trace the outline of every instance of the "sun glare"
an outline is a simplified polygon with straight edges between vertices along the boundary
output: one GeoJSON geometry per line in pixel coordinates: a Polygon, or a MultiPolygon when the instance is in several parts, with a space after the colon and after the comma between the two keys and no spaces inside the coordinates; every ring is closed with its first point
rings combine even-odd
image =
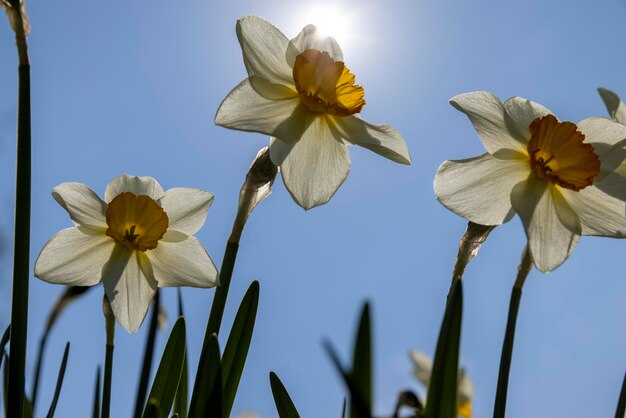
{"type": "Polygon", "coordinates": [[[318,2],[309,4],[299,19],[302,27],[308,24],[314,24],[320,31],[322,35],[335,37],[340,45],[345,45],[351,41],[354,36],[353,29],[353,22],[354,16],[353,12],[346,8],[335,2],[318,2]]]}

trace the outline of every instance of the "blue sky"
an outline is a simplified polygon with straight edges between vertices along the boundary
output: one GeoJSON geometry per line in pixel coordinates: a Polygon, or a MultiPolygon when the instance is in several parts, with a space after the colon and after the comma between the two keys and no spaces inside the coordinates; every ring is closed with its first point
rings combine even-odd
{"type": "MultiPolygon", "coordinates": [[[[467,223],[437,203],[432,190],[432,179],[441,161],[478,155],[484,149],[466,117],[448,105],[448,98],[466,91],[487,90],[504,99],[517,95],[542,103],[563,120],[577,121],[606,112],[595,88],[605,86],[626,97],[626,56],[619,46],[626,37],[626,4],[622,1],[440,1],[345,1],[336,2],[344,28],[339,39],[347,65],[364,87],[367,104],[361,115],[371,122],[392,124],[404,135],[414,160],[410,167],[397,165],[361,148],[351,147],[352,173],[328,205],[305,212],[294,203],[279,179],[272,195],[254,211],[243,236],[224,324],[229,325],[250,281],[260,279],[261,293],[257,325],[233,413],[251,409],[264,417],[276,416],[269,386],[268,371],[277,371],[304,417],[339,416],[344,390],[320,343],[328,337],[347,360],[358,313],[364,300],[372,301],[375,344],[376,413],[389,413],[401,388],[416,388],[407,354],[411,348],[433,353],[458,243],[467,223]]],[[[240,187],[251,159],[269,140],[263,135],[230,131],[213,125],[214,114],[225,95],[246,76],[235,34],[236,19],[251,14],[263,15],[291,38],[302,28],[316,3],[287,1],[169,2],[94,3],[74,0],[63,2],[30,2],[32,83],[33,167],[32,260],[52,234],[70,225],[69,218],[50,196],[51,188],[67,180],[86,183],[101,195],[109,180],[122,173],[153,176],[165,187],[196,187],[216,193],[205,227],[197,235],[219,266],[232,221],[240,187]]],[[[524,288],[509,388],[508,416],[612,416],[626,365],[624,241],[585,237],[565,265],[548,275],[533,270],[524,288]]],[[[519,218],[496,229],[466,273],[461,360],[475,382],[475,417],[491,415],[510,292],[525,239],[519,218]]],[[[70,361],[56,416],[83,416],[89,412],[96,366],[104,360],[104,330],[100,304],[103,290],[98,286],[67,311],[50,336],[38,413],[47,411],[64,343],[71,340],[70,361]]],[[[17,59],[9,24],[0,23],[0,177],[0,237],[12,236],[17,59]]],[[[132,411],[146,329],[132,335],[117,327],[112,416],[127,416],[132,411]]],[[[191,364],[196,363],[214,290],[184,290],[191,364]]],[[[46,315],[62,288],[31,280],[28,369],[34,369],[35,349],[46,315]]],[[[10,249],[4,242],[0,252],[0,325],[6,326],[10,310],[10,249]]],[[[174,289],[162,292],[172,327],[176,307],[174,289]]],[[[157,352],[161,351],[167,334],[160,334],[157,352]]]]}

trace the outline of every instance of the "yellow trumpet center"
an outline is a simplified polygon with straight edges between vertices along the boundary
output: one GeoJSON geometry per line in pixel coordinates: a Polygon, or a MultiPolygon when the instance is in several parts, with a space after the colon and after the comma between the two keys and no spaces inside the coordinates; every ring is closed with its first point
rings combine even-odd
{"type": "Polygon", "coordinates": [[[159,240],[164,236],[169,224],[168,216],[155,200],[145,195],[136,195],[130,192],[123,192],[116,196],[108,205],[106,213],[107,230],[106,235],[111,237],[117,244],[121,244],[132,250],[144,251],[156,248],[159,240]]]}
{"type": "Polygon", "coordinates": [[[306,107],[313,112],[322,113],[338,116],[348,116],[360,112],[365,104],[363,87],[355,84],[355,77],[343,62],[333,60],[327,52],[322,52],[312,49],[308,49],[297,55],[293,70],[293,77],[297,91],[306,107]]]}
{"type": "Polygon", "coordinates": [[[530,158],[530,164],[531,168],[539,178],[550,181],[562,187],[578,191],[592,184],[595,177],[599,174],[601,162],[592,145],[584,142],[585,136],[579,131],[574,123],[568,122],[559,122],[554,115],[547,115],[541,118],[534,119],[529,126],[531,137],[527,147],[530,158]]]}

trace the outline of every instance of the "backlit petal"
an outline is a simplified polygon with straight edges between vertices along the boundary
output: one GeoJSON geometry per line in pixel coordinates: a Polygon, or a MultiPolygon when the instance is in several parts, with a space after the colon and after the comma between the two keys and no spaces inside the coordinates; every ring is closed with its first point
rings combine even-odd
{"type": "Polygon", "coordinates": [[[159,202],[167,215],[169,222],[168,231],[177,231],[182,232],[188,235],[193,235],[200,229],[205,222],[208,210],[212,203],[214,195],[212,193],[197,189],[187,188],[173,188],[166,191],[164,196],[159,202]]]}
{"type": "Polygon", "coordinates": [[[601,163],[601,173],[595,181],[599,181],[604,177],[612,172],[623,162],[626,157],[626,150],[624,150],[624,145],[626,138],[626,126],[604,117],[592,117],[582,121],[577,124],[579,131],[585,135],[585,142],[590,143],[594,148],[594,152],[600,157],[601,163]]]}
{"type": "Polygon", "coordinates": [[[218,109],[215,119],[215,124],[229,128],[246,131],[257,132],[273,136],[294,140],[299,139],[307,126],[310,113],[302,103],[296,92],[279,86],[275,93],[275,98],[268,98],[272,88],[276,86],[256,77],[252,77],[243,81],[230,92],[218,109]],[[267,97],[263,97],[257,90],[262,91],[267,97]]]}
{"type": "Polygon", "coordinates": [[[508,123],[507,126],[508,130],[517,138],[524,143],[528,142],[530,138],[529,126],[532,121],[552,113],[546,108],[539,104],[520,97],[513,97],[505,101],[504,105],[503,105],[512,123],[508,123]]]}
{"type": "Polygon", "coordinates": [[[155,249],[147,253],[154,271],[154,276],[158,283],[158,287],[186,286],[204,288],[212,287],[218,285],[218,272],[215,265],[200,242],[194,237],[190,237],[183,241],[176,243],[161,242],[155,249]]]}
{"type": "Polygon", "coordinates": [[[491,93],[487,92],[471,92],[459,95],[450,99],[450,104],[467,115],[474,126],[486,149],[491,154],[500,157],[507,158],[512,154],[526,154],[526,140],[517,136],[519,129],[517,125],[513,123],[511,119],[506,117],[507,113],[503,105],[497,97],[491,93]]]}
{"type": "Polygon", "coordinates": [[[611,118],[615,119],[618,123],[626,124],[626,107],[617,94],[608,89],[604,88],[598,88],[598,91],[601,97],[604,102],[608,112],[611,118]]]}
{"type": "Polygon", "coordinates": [[[293,67],[295,62],[296,56],[307,49],[313,49],[322,52],[326,52],[336,61],[343,61],[343,56],[342,51],[336,40],[332,37],[325,36],[321,35],[319,31],[315,26],[310,24],[304,27],[298,35],[293,39],[289,43],[287,51],[287,61],[291,68],[293,67]]]}
{"type": "Polygon", "coordinates": [[[326,203],[337,190],[346,178],[350,170],[350,161],[346,145],[333,137],[325,118],[316,117],[297,143],[290,145],[278,139],[272,141],[270,147],[270,156],[275,165],[280,165],[283,180],[288,190],[296,202],[306,210],[326,203]]]}
{"type": "Polygon", "coordinates": [[[552,193],[553,186],[547,181],[537,180],[534,176],[530,176],[527,181],[522,182],[514,187],[511,196],[511,203],[523,222],[527,237],[532,258],[535,265],[540,271],[545,272],[554,270],[566,260],[577,241],[577,235],[568,229],[560,220],[552,193]]]}
{"type": "Polygon", "coordinates": [[[157,283],[154,278],[150,263],[144,252],[129,250],[123,246],[117,244],[108,262],[103,267],[103,283],[105,291],[108,297],[117,322],[128,331],[132,333],[136,332],[144,320],[151,301],[157,289],[157,283]]]}
{"type": "Polygon", "coordinates": [[[348,142],[369,149],[374,152],[393,161],[404,164],[410,164],[411,158],[406,143],[398,131],[394,128],[388,125],[377,125],[371,124],[356,116],[334,118],[335,126],[338,132],[338,135],[348,142]]]}
{"type": "MultiPolygon", "coordinates": [[[[596,187],[588,187],[577,192],[566,189],[562,190],[563,195],[574,211],[578,214],[582,227],[582,235],[595,235],[621,238],[626,236],[626,207],[623,199],[626,198],[626,189],[624,189],[624,182],[622,177],[620,191],[621,195],[621,199],[613,197],[596,187]]],[[[615,174],[614,177],[608,178],[608,183],[618,179],[615,174]]]]}
{"type": "Polygon", "coordinates": [[[106,210],[107,206],[105,202],[101,200],[97,194],[87,186],[81,183],[64,183],[52,189],[52,196],[69,214],[71,219],[77,224],[97,231],[107,227],[106,222],[106,210]]]}
{"type": "Polygon", "coordinates": [[[145,195],[155,200],[157,200],[163,197],[165,193],[159,183],[154,178],[146,176],[144,177],[133,176],[125,174],[113,179],[107,186],[105,192],[105,201],[108,203],[121,193],[126,192],[130,192],[138,196],[145,195]]]}
{"type": "Polygon", "coordinates": [[[104,235],[85,234],[77,228],[68,228],[59,232],[48,241],[41,251],[35,263],[35,276],[49,283],[82,286],[91,286],[100,282],[102,275],[102,268],[110,257],[115,245],[112,239],[104,235]]]}
{"type": "Polygon", "coordinates": [[[255,16],[248,16],[238,21],[236,29],[238,39],[242,49],[244,61],[248,74],[259,76],[266,79],[271,82],[280,84],[293,85],[292,71],[286,60],[286,53],[289,41],[283,33],[270,23],[261,17],[255,16]]]}
{"type": "Polygon", "coordinates": [[[487,153],[470,159],[444,162],[440,167],[435,177],[434,188],[437,198],[442,204],[455,213],[475,223],[486,225],[497,225],[508,221],[514,214],[510,201],[510,195],[514,186],[527,178],[530,172],[528,161],[520,160],[500,160],[487,153]]]}

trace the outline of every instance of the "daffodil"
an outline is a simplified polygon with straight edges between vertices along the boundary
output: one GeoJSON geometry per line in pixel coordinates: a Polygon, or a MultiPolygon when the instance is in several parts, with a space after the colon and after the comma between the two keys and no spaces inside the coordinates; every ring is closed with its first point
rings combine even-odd
{"type": "Polygon", "coordinates": [[[443,162],[434,179],[434,187],[437,198],[447,208],[472,222],[485,225],[498,225],[508,221],[517,213],[523,222],[533,262],[538,269],[544,272],[553,270],[566,260],[581,235],[626,237],[626,185],[622,176],[614,172],[624,160],[623,141],[626,137],[626,126],[603,117],[588,118],[577,124],[559,121],[546,107],[519,97],[514,97],[503,103],[493,94],[486,92],[472,92],[453,97],[450,102],[456,108],[467,115],[477,131],[487,152],[469,159],[443,162]]]}
{"type": "Polygon", "coordinates": [[[103,200],[86,185],[79,183],[64,183],[54,188],[51,195],[68,213],[75,226],[61,231],[49,240],[38,256],[35,267],[35,276],[47,282],[76,286],[91,286],[102,282],[118,323],[130,332],[136,332],[143,321],[150,303],[158,287],[186,286],[208,288],[218,284],[218,273],[215,265],[198,239],[193,236],[203,225],[213,198],[212,193],[190,188],[175,188],[164,191],[154,178],[123,175],[112,180],[106,188],[103,200]]]}
{"type": "MultiPolygon", "coordinates": [[[[469,376],[466,372],[464,368],[459,368],[458,372],[457,393],[457,415],[463,418],[472,418],[473,383],[469,376]]],[[[428,388],[432,371],[432,362],[429,356],[421,352],[411,351],[409,356],[413,364],[413,369],[414,375],[422,385],[428,388]]]]}
{"type": "Polygon", "coordinates": [[[342,51],[334,38],[320,36],[315,26],[309,24],[291,41],[273,25],[260,17],[249,16],[237,21],[237,32],[248,77],[233,89],[223,101],[216,114],[215,123],[228,128],[271,135],[270,154],[272,162],[280,167],[284,183],[295,201],[306,210],[327,202],[347,177],[351,164],[347,149],[348,144],[360,145],[398,163],[410,164],[410,156],[405,142],[397,130],[387,125],[375,125],[365,121],[358,116],[365,104],[363,87],[356,84],[355,77],[343,61],[342,51]]]}

